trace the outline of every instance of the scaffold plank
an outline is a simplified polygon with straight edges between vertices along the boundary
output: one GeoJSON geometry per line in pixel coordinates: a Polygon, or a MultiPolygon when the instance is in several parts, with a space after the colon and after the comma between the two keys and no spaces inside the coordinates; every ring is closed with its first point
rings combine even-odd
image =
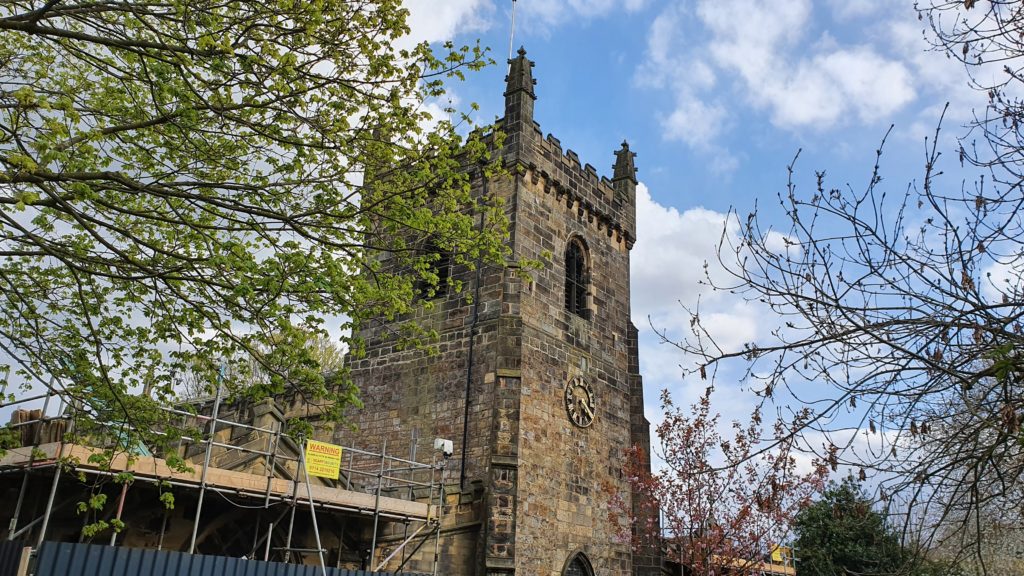
{"type": "MultiPolygon", "coordinates": [[[[90,457],[103,454],[103,450],[80,445],[55,442],[34,447],[10,448],[0,460],[0,467],[23,467],[32,462],[32,466],[43,466],[64,458],[71,461],[77,470],[88,471],[131,472],[134,476],[192,484],[198,489],[202,474],[202,465],[190,463],[190,471],[177,471],[168,466],[164,459],[147,456],[129,456],[123,453],[114,455],[110,461],[103,464],[90,461],[90,457]]],[[[311,483],[309,487],[314,503],[346,508],[371,515],[378,504],[375,495],[311,483]]],[[[206,479],[207,486],[234,490],[252,495],[263,495],[269,489],[267,476],[211,467],[208,471],[206,479]]],[[[420,520],[436,517],[436,505],[382,496],[379,500],[379,512],[384,515],[420,520]]],[[[271,477],[269,491],[273,497],[290,498],[297,487],[292,480],[271,477]]],[[[307,502],[305,482],[298,482],[298,502],[307,502]]]]}

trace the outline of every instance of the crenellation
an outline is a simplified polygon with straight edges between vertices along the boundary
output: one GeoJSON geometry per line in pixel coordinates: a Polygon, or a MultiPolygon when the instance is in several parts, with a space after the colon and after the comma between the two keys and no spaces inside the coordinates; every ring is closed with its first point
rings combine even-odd
{"type": "MultiPolygon", "coordinates": [[[[597,180],[584,171],[579,172],[587,175],[588,185],[581,190],[579,178],[570,180],[571,185],[567,186],[562,180],[552,178],[547,170],[533,162],[521,165],[531,183],[539,186],[544,194],[550,194],[553,188],[556,201],[564,201],[567,209],[576,209],[576,217],[582,219],[585,215],[587,223],[596,224],[598,230],[609,228],[617,228],[620,233],[616,241],[620,242],[626,240],[628,249],[632,247],[632,235],[623,229],[619,216],[621,209],[615,209],[608,203],[608,198],[614,197],[614,190],[608,184],[607,178],[597,180]]],[[[614,237],[610,232],[607,237],[614,237]]]]}
{"type": "MultiPolygon", "coordinates": [[[[543,182],[542,190],[546,194],[551,193],[551,188],[555,187],[556,199],[565,200],[567,209],[575,211],[575,217],[596,225],[599,230],[618,226],[620,233],[607,235],[618,243],[625,243],[626,249],[632,249],[633,235],[630,229],[634,221],[633,197],[625,197],[618,190],[623,183],[598,174],[593,164],[581,164],[578,154],[570,149],[563,151],[559,140],[549,133],[544,139],[538,138],[534,142],[518,141],[513,147],[515,151],[506,155],[508,165],[518,171],[529,174],[529,181],[534,184],[543,182]]],[[[631,162],[632,156],[622,156],[623,151],[617,151],[616,155],[631,162]]]]}
{"type": "Polygon", "coordinates": [[[552,145],[557,152],[557,155],[560,156],[563,154],[560,142],[560,140],[553,135],[549,133],[546,137],[546,141],[552,145]]]}
{"type": "Polygon", "coordinates": [[[581,166],[579,158],[577,153],[571,149],[568,149],[565,154],[565,157],[568,161],[572,167],[577,173],[581,170],[581,166]]]}

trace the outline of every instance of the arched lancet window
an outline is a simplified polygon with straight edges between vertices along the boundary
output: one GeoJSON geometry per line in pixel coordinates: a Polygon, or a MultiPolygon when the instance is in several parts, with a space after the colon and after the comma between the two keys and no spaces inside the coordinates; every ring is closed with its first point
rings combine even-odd
{"type": "Polygon", "coordinates": [[[434,240],[429,240],[422,251],[423,257],[427,260],[429,274],[438,278],[436,283],[426,278],[419,278],[416,282],[414,289],[418,297],[428,299],[438,297],[447,293],[452,258],[450,253],[440,248],[434,240]]]}
{"type": "Polygon", "coordinates": [[[565,256],[565,307],[569,312],[585,318],[589,318],[589,311],[587,307],[587,296],[589,277],[585,248],[580,240],[575,238],[570,240],[567,246],[565,256]]]}
{"type": "Polygon", "coordinates": [[[567,562],[563,571],[563,576],[594,576],[594,572],[591,564],[589,560],[583,552],[577,552],[571,556],[567,562]]]}

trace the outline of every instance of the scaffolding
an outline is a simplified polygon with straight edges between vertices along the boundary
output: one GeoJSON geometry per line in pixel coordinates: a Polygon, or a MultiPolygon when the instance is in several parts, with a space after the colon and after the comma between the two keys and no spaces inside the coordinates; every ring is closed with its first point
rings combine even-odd
{"type": "MultiPolygon", "coordinates": [[[[195,553],[197,535],[203,518],[204,496],[209,492],[262,501],[262,510],[276,503],[287,504],[287,511],[268,524],[252,548],[263,547],[263,560],[270,558],[272,536],[288,515],[285,545],[278,548],[289,562],[295,553],[315,553],[325,576],[327,571],[317,518],[317,510],[349,516],[372,517],[372,540],[370,545],[369,568],[378,571],[402,554],[399,570],[432,537],[434,545],[433,574],[437,574],[437,556],[445,498],[443,486],[446,459],[436,455],[430,465],[388,455],[386,442],[379,453],[343,446],[339,480],[333,483],[307,474],[305,437],[287,434],[280,419],[269,427],[225,419],[221,415],[222,397],[218,389],[209,416],[177,408],[163,408],[175,418],[182,418],[182,430],[190,421],[205,428],[205,434],[198,438],[182,435],[178,438],[178,456],[202,456],[202,464],[192,462],[187,470],[179,470],[157,455],[121,450],[110,456],[107,448],[65,442],[64,432],[75,417],[73,405],[63,401],[58,416],[47,415],[53,393],[2,404],[2,409],[42,398],[44,409],[27,413],[22,409],[8,428],[22,429],[22,447],[10,449],[0,459],[0,474],[24,473],[8,532],[9,541],[27,535],[39,525],[36,547],[46,539],[52,513],[70,502],[55,503],[63,469],[71,465],[79,474],[115,476],[130,472],[134,480],[178,487],[198,491],[188,552],[195,553]],[[42,515],[19,526],[30,475],[50,468],[54,472],[42,515]],[[405,537],[389,554],[377,561],[378,533],[382,519],[405,523],[405,537]],[[293,532],[297,510],[308,506],[315,539],[315,549],[293,547],[293,532]],[[218,430],[245,431],[243,444],[217,441],[218,430]],[[237,469],[235,464],[262,461],[263,474],[237,469]],[[408,535],[411,523],[420,525],[408,535]]],[[[125,482],[118,497],[115,519],[121,520],[128,486],[125,482]]],[[[163,548],[167,520],[165,515],[157,549],[163,548]]],[[[109,545],[117,541],[113,533],[109,545]]]]}

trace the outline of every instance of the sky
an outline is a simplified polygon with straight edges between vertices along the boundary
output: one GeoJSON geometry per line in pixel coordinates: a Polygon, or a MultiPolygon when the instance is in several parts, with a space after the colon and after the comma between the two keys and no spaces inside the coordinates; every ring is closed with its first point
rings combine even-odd
{"type": "MultiPolygon", "coordinates": [[[[669,389],[680,406],[694,402],[708,383],[682,373],[694,363],[657,336],[656,329],[678,339],[686,333],[690,319],[684,308],[699,304],[706,323],[715,326],[721,342],[735,346],[765,338],[776,321],[762,309],[722,292],[710,292],[699,285],[707,261],[715,275],[716,246],[723,233],[735,235],[736,225],[725,227],[731,210],[743,217],[757,208],[762,223],[786,229],[776,195],[786,190],[788,166],[800,152],[793,177],[799,191],[811,191],[816,171],[825,171],[830,187],[863,189],[870,179],[876,151],[892,125],[881,162],[882,189],[898,195],[923,177],[926,139],[934,135],[944,105],[949,102],[940,142],[947,165],[956,160],[955,142],[974,109],[985,106],[985,96],[969,88],[962,67],[929,47],[911,0],[517,0],[513,48],[525,47],[537,81],[535,118],[544,130],[608,177],[620,142],[628,140],[639,168],[637,241],[631,253],[632,317],[641,334],[640,356],[649,420],[659,422],[659,392],[669,389]]],[[[497,63],[451,86],[449,97],[456,108],[466,111],[475,103],[474,121],[486,125],[503,114],[504,79],[510,42],[513,0],[405,0],[410,11],[411,41],[481,43],[497,63]]],[[[719,372],[714,407],[726,421],[747,416],[754,397],[744,391],[737,369],[719,372]]]]}
{"type": "MultiPolygon", "coordinates": [[[[625,138],[637,155],[639,173],[637,241],[631,253],[632,317],[641,333],[641,369],[644,376],[648,419],[659,422],[658,394],[667,388],[681,405],[695,401],[707,383],[682,373],[693,362],[659,339],[654,329],[679,337],[686,332],[689,317],[683,308],[700,304],[703,318],[713,324],[724,342],[738,345],[765,337],[776,322],[763,310],[723,293],[710,293],[699,286],[706,260],[712,262],[730,209],[743,217],[756,208],[763,224],[786,230],[776,195],[786,189],[788,166],[800,152],[793,177],[799,191],[812,191],[816,171],[825,171],[830,187],[863,189],[869,181],[877,150],[892,125],[881,160],[882,190],[900,195],[924,175],[926,138],[933,138],[945,103],[951,104],[941,127],[940,150],[953,170],[956,140],[975,108],[985,107],[985,96],[969,88],[963,67],[930,47],[911,0],[673,0],[520,0],[515,3],[514,48],[524,47],[534,66],[537,100],[535,117],[544,132],[553,134],[601,173],[610,177],[614,151],[625,138]]],[[[452,87],[449,97],[460,110],[479,105],[473,119],[485,124],[502,115],[505,63],[510,47],[512,0],[406,0],[415,39],[483,44],[498,63],[452,87]]],[[[719,374],[714,407],[727,420],[748,415],[753,396],[731,392],[744,387],[728,369],[719,374]]]]}

